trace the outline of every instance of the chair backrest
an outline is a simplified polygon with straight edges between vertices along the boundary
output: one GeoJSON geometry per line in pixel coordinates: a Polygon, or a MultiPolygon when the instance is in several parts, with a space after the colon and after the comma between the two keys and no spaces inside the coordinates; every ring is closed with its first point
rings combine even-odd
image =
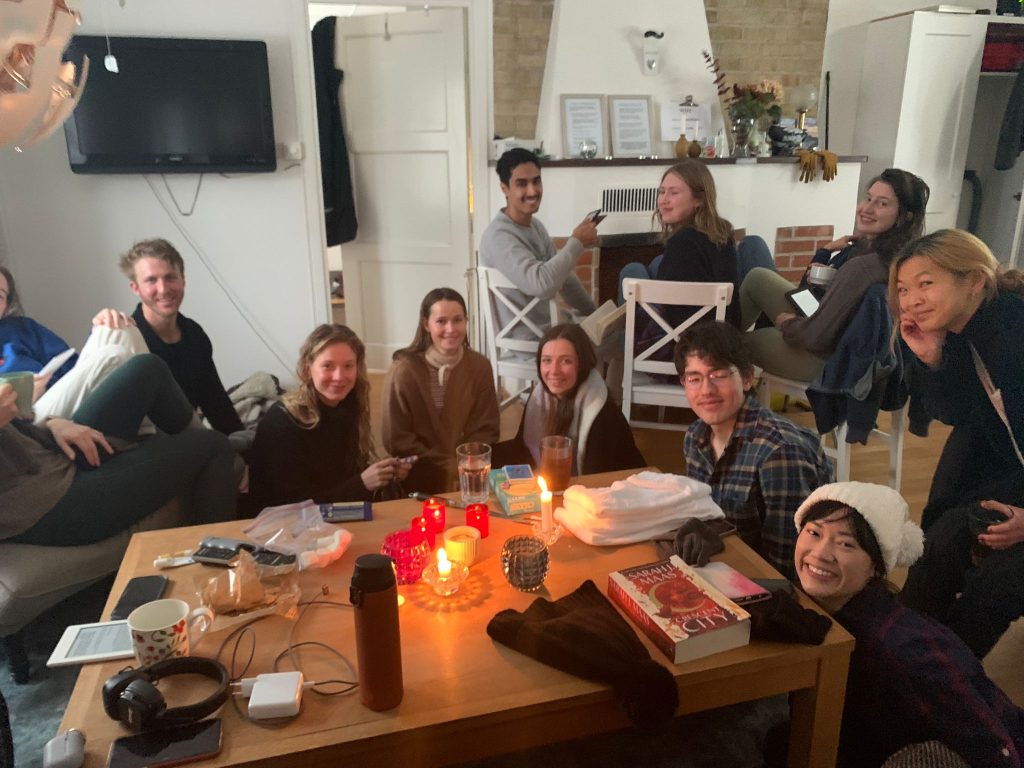
{"type": "Polygon", "coordinates": [[[713,312],[715,321],[725,321],[727,307],[731,301],[734,288],[732,283],[686,282],[650,280],[628,278],[623,281],[623,289],[627,304],[624,364],[624,383],[628,386],[633,372],[676,375],[674,363],[650,358],[667,345],[674,345],[685,330],[713,312]],[[635,353],[635,340],[638,308],[643,308],[647,315],[666,333],[663,337],[639,353],[635,353]],[[696,311],[674,328],[663,316],[664,308],[669,306],[681,306],[694,307],[696,311]]]}
{"type": "Polygon", "coordinates": [[[485,345],[489,359],[494,363],[506,352],[535,355],[540,340],[549,327],[559,322],[558,301],[553,297],[549,299],[533,298],[520,309],[502,290],[518,291],[517,287],[495,268],[476,267],[480,300],[483,306],[485,337],[485,345]],[[541,327],[529,316],[534,307],[547,304],[548,324],[541,327]],[[503,324],[499,307],[504,307],[513,317],[503,324]],[[522,333],[522,338],[514,336],[515,332],[522,333]]]}

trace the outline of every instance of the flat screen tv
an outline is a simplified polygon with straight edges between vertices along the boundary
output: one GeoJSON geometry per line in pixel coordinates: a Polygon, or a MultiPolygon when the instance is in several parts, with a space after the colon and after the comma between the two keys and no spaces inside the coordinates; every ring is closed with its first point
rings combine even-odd
{"type": "Polygon", "coordinates": [[[80,62],[84,53],[93,62],[81,101],[64,125],[71,170],[76,173],[130,174],[135,173],[267,172],[276,170],[275,146],[266,44],[261,41],[111,37],[109,45],[120,72],[112,73],[103,64],[108,50],[105,36],[74,36],[64,59],[80,62]]]}

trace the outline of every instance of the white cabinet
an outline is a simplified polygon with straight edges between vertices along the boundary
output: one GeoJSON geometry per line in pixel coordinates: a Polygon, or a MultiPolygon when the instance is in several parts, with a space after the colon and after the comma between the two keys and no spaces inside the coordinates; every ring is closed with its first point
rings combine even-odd
{"type": "Polygon", "coordinates": [[[916,12],[868,23],[852,143],[852,153],[870,156],[861,177],[866,181],[888,167],[902,168],[921,176],[932,189],[925,222],[928,231],[956,225],[987,24],[991,17],[923,12],[916,12]]]}

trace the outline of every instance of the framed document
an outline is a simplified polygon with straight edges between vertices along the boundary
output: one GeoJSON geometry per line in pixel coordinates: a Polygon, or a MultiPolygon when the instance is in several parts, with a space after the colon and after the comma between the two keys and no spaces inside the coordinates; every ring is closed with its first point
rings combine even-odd
{"type": "Polygon", "coordinates": [[[653,154],[653,144],[652,101],[650,96],[608,96],[610,114],[612,155],[616,157],[630,157],[649,156],[653,154]]]}
{"type": "Polygon", "coordinates": [[[563,149],[566,158],[583,156],[581,146],[597,145],[592,157],[605,157],[608,153],[608,137],[605,100],[603,95],[561,94],[563,149]]]}

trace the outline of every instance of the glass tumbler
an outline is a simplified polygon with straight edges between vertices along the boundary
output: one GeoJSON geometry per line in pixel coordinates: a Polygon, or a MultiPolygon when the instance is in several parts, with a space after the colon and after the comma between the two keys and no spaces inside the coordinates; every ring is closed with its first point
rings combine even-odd
{"type": "Polygon", "coordinates": [[[501,563],[503,572],[509,584],[520,591],[529,592],[535,591],[541,587],[549,569],[549,553],[546,545],[541,539],[533,536],[520,535],[509,538],[504,544],[501,553],[501,563]]]}
{"type": "Polygon", "coordinates": [[[395,565],[397,582],[402,585],[415,583],[420,579],[422,572],[428,561],[431,549],[422,536],[409,530],[398,530],[387,534],[381,548],[381,554],[388,556],[393,560],[395,565]]]}

